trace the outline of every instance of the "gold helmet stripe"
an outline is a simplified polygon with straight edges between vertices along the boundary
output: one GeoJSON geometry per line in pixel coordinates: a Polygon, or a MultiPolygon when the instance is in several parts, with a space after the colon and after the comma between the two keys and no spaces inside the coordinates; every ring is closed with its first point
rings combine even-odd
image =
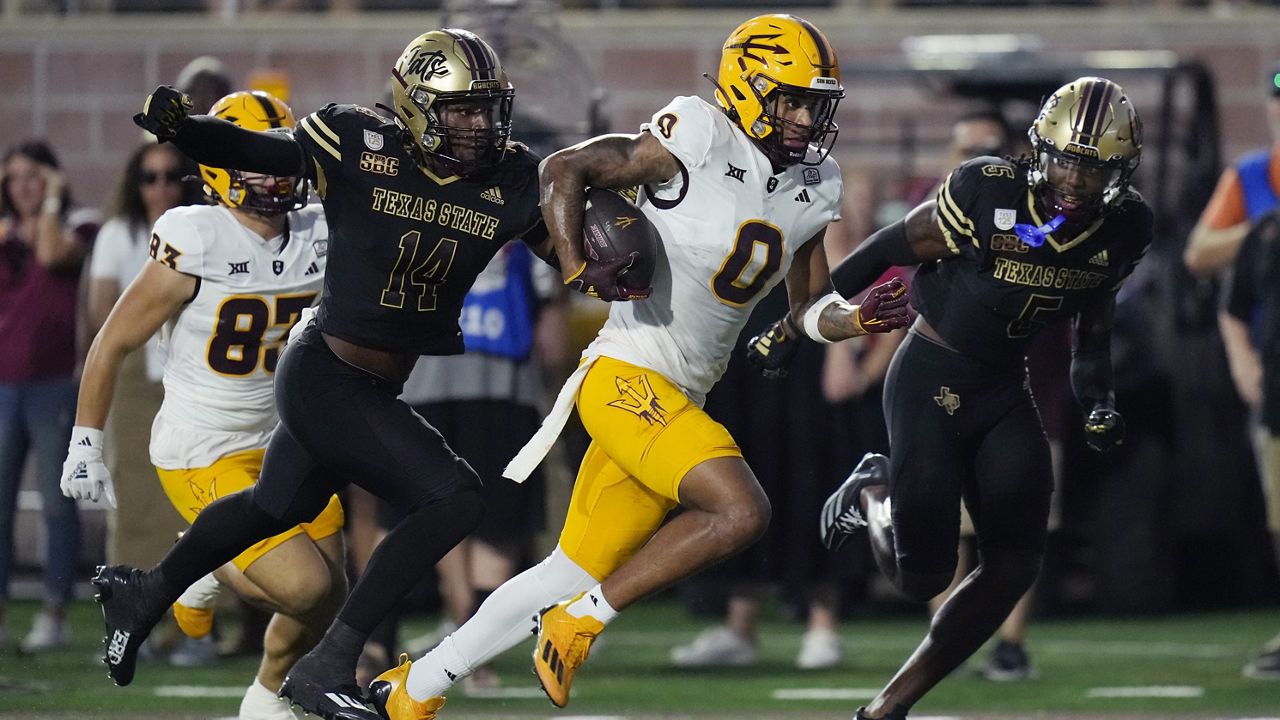
{"type": "Polygon", "coordinates": [[[820,71],[824,77],[830,77],[832,68],[835,64],[833,60],[835,53],[821,32],[809,22],[796,16],[789,16],[797,22],[808,34],[818,50],[819,56],[819,62],[815,69],[820,71]]]}
{"type": "Polygon", "coordinates": [[[260,104],[266,115],[268,122],[272,128],[277,128],[282,127],[284,118],[282,117],[273,103],[268,100],[265,96],[258,92],[254,92],[250,94],[260,104]]]}

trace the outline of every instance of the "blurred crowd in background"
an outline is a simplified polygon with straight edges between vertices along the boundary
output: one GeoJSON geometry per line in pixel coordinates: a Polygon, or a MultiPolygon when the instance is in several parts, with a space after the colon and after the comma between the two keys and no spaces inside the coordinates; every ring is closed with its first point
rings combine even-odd
{"type": "MultiPolygon", "coordinates": [[[[1120,451],[1103,457],[1084,449],[1079,410],[1067,384],[1069,329],[1047,332],[1029,360],[1038,405],[1054,448],[1058,487],[1049,552],[1039,585],[1014,614],[985,670],[992,679],[1018,679],[1035,673],[1027,651],[1028,617],[1093,612],[1129,614],[1275,604],[1280,596],[1274,539],[1280,532],[1280,483],[1274,483],[1270,529],[1261,476],[1280,472],[1267,402],[1278,403],[1275,324],[1265,292],[1241,297],[1232,269],[1243,243],[1259,287],[1277,285],[1267,244],[1246,240],[1251,229],[1269,224],[1280,198],[1280,162],[1266,146],[1248,164],[1197,148],[1166,128],[1160,147],[1148,144],[1136,187],[1159,184],[1158,243],[1121,295],[1113,349],[1119,409],[1127,421],[1128,438],[1120,451]]],[[[184,524],[161,494],[146,453],[151,418],[160,402],[158,346],[139,351],[122,378],[108,433],[121,506],[102,524],[98,507],[77,507],[57,490],[74,408],[77,364],[93,335],[146,259],[150,225],[168,208],[205,201],[192,163],[168,146],[148,143],[139,136],[106,207],[84,207],[75,196],[93,191],[63,173],[58,148],[67,138],[5,138],[0,203],[0,544],[0,645],[16,643],[33,652],[67,643],[64,610],[99,561],[147,566],[158,559],[184,524]],[[31,629],[7,625],[3,608],[17,577],[37,577],[44,607],[31,629]]],[[[737,438],[774,504],[773,525],[759,545],[679,589],[691,611],[708,616],[709,631],[672,650],[671,661],[679,666],[746,665],[756,660],[756,621],[770,600],[807,629],[797,665],[808,668],[837,666],[844,659],[836,626],[862,614],[901,609],[876,574],[864,543],[831,555],[817,541],[818,508],[866,451],[888,451],[880,403],[881,382],[901,332],[823,347],[808,343],[785,380],[764,380],[737,353],[706,407],[737,438]]],[[[442,633],[462,622],[492,588],[540,557],[554,540],[542,530],[558,527],[573,468],[587,446],[584,432],[569,433],[537,481],[518,487],[498,477],[499,469],[534,430],[543,408],[604,316],[604,306],[566,298],[527,254],[505,253],[494,273],[526,272],[532,342],[522,353],[423,359],[404,396],[443,432],[490,486],[493,519],[475,539],[450,555],[404,611],[440,613],[442,633]]],[[[827,255],[836,262],[881,224],[931,195],[950,168],[976,154],[1021,155],[1038,94],[1058,83],[1046,82],[948,89],[961,99],[944,159],[934,167],[907,166],[889,177],[860,174],[857,153],[837,147],[848,188],[845,219],[827,234],[827,255]]],[[[422,9],[423,3],[388,0],[5,0],[5,13],[185,10],[223,12],[422,9]]],[[[250,82],[211,57],[199,57],[171,81],[193,96],[197,112],[250,82]]],[[[346,500],[352,572],[359,573],[390,509],[354,488],[346,500]]],[[[1280,141],[1280,71],[1257,78],[1256,106],[1280,141]]],[[[379,636],[383,663],[402,649],[423,650],[433,638],[403,638],[389,621],[379,636]]],[[[525,138],[544,154],[574,141],[527,118],[525,138]]],[[[785,310],[781,288],[763,301],[742,335],[749,338],[785,310]]],[[[214,648],[160,647],[176,663],[214,662],[214,648]]],[[[1183,133],[1219,132],[1212,102],[1183,133]]],[[[1218,2],[1065,2],[1053,4],[1240,6],[1218,2]]],[[[675,2],[578,1],[566,7],[669,6],[675,2]]],[[[871,1],[859,5],[934,6],[929,0],[871,1]]],[[[1211,90],[1214,77],[1201,67],[1188,82],[1211,90]]],[[[288,78],[269,74],[272,93],[288,96],[288,78]]],[[[1280,679],[1279,661],[1254,673],[1280,679]]],[[[251,646],[261,631],[236,636],[251,646]]],[[[1044,5],[1040,1],[971,4],[1044,5]]],[[[1162,109],[1138,107],[1145,117],[1162,109]]]]}

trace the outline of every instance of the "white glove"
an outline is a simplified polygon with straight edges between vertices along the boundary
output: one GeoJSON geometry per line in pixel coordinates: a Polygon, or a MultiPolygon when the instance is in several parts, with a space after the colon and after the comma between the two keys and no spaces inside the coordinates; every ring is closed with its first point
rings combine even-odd
{"type": "Polygon", "coordinates": [[[60,488],[64,496],[79,500],[89,500],[96,503],[101,499],[113,510],[117,504],[112,480],[103,460],[102,450],[104,434],[102,430],[88,427],[74,426],[72,432],[67,458],[64,463],[60,488]]]}
{"type": "Polygon", "coordinates": [[[286,346],[297,341],[303,332],[313,321],[318,309],[318,306],[310,306],[303,309],[299,314],[299,318],[290,330],[286,342],[286,346]]]}

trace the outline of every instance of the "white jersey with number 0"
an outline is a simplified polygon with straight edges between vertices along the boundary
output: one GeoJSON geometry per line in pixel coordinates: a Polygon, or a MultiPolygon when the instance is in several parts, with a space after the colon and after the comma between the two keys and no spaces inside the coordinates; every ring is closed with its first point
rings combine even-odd
{"type": "Polygon", "coordinates": [[[151,259],[200,279],[195,297],[162,328],[161,341],[167,353],[163,380],[165,397],[153,424],[150,452],[153,465],[167,469],[206,467],[227,454],[264,447],[277,421],[273,392],[273,374],[289,331],[303,309],[314,304],[321,290],[327,258],[328,227],[320,205],[311,205],[288,214],[288,232],[268,241],[239,223],[228,209],[220,206],[196,206],[171,209],[156,222],[150,244],[151,259]]]}
{"type": "Polygon", "coordinates": [[[740,332],[756,303],[784,277],[798,248],[840,216],[842,178],[836,162],[828,157],[818,166],[795,165],[775,175],[768,159],[719,108],[697,97],[677,97],[644,125],[680,163],[681,173],[664,184],[642,188],[639,205],[661,234],[663,251],[658,260],[651,297],[641,301],[612,303],[607,322],[586,354],[605,355],[657,371],[684,389],[699,404],[723,373],[740,332]]]}

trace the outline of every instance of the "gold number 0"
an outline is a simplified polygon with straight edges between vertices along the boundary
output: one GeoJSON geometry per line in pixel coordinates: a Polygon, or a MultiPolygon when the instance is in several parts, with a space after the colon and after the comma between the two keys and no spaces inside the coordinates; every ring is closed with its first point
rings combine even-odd
{"type": "Polygon", "coordinates": [[[733,249],[723,262],[720,269],[711,281],[711,288],[718,299],[727,304],[738,306],[746,305],[767,283],[780,267],[783,253],[783,234],[779,228],[759,220],[747,220],[739,226],[733,249]],[[751,264],[757,243],[765,248],[764,264],[748,279],[744,280],[743,275],[751,264]]]}
{"type": "Polygon", "coordinates": [[[387,286],[381,294],[380,305],[400,309],[404,307],[406,292],[406,280],[421,289],[418,295],[418,311],[432,311],[436,309],[437,301],[436,286],[444,282],[455,256],[458,244],[456,240],[441,238],[431,250],[419,262],[418,258],[421,242],[421,232],[414,230],[402,236],[399,243],[400,253],[388,280],[387,286]]]}

